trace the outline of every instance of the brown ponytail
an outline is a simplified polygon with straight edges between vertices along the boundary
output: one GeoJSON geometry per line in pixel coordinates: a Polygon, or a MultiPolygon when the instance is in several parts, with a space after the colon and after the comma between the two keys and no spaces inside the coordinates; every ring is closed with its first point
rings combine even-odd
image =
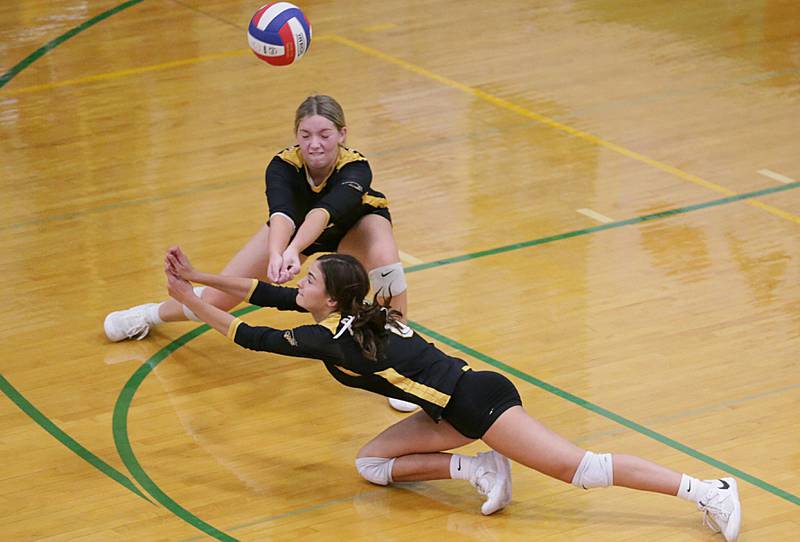
{"type": "Polygon", "coordinates": [[[359,261],[352,256],[340,254],[327,254],[320,257],[318,261],[323,272],[328,296],[337,303],[337,311],[344,316],[353,316],[351,327],[354,337],[365,357],[375,362],[383,357],[388,335],[387,324],[392,325],[402,317],[400,311],[390,308],[391,296],[379,303],[376,294],[371,303],[364,302],[370,288],[369,278],[366,271],[359,261]]]}

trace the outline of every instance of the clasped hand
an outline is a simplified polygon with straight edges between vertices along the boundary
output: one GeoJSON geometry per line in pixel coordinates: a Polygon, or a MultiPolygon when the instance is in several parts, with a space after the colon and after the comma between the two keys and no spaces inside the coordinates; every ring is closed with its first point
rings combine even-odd
{"type": "Polygon", "coordinates": [[[165,256],[164,268],[167,279],[167,286],[169,295],[183,304],[190,297],[195,295],[190,281],[195,271],[189,259],[182,251],[179,246],[174,246],[169,249],[165,256]]]}
{"type": "Polygon", "coordinates": [[[290,280],[299,273],[301,265],[300,257],[298,251],[290,246],[286,248],[282,254],[275,254],[270,257],[267,276],[270,281],[277,284],[281,284],[290,280]]]}

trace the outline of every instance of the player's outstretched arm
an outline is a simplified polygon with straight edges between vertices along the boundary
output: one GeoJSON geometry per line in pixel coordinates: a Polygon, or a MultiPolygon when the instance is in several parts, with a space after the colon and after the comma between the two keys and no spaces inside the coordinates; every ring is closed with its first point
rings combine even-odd
{"type": "Polygon", "coordinates": [[[168,292],[170,296],[178,302],[188,307],[196,316],[222,334],[227,335],[230,326],[234,319],[232,315],[210,304],[205,302],[195,294],[191,284],[186,280],[169,271],[166,271],[168,292]]]}
{"type": "Polygon", "coordinates": [[[177,245],[168,250],[165,257],[165,271],[187,281],[207,285],[241,299],[246,299],[253,286],[253,279],[205,273],[195,270],[189,259],[177,245]]]}

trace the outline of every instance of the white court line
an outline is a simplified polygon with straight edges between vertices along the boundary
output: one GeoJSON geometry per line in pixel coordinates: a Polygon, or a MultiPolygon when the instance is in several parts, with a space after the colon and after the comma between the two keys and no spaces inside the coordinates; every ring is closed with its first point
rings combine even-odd
{"type": "Polygon", "coordinates": [[[423,261],[413,256],[402,251],[398,252],[403,263],[407,263],[413,265],[418,265],[424,263],[423,261]]]}
{"type": "Polygon", "coordinates": [[[615,221],[613,219],[587,208],[577,209],[577,212],[586,216],[602,223],[610,223],[615,221]]]}
{"type": "Polygon", "coordinates": [[[119,355],[105,355],[104,362],[108,365],[114,365],[123,363],[132,362],[142,363],[151,356],[142,356],[134,354],[121,354],[119,355]]]}
{"type": "Polygon", "coordinates": [[[760,169],[757,173],[775,180],[785,184],[790,184],[796,182],[795,180],[783,175],[779,173],[774,172],[768,169],[760,169]]]}

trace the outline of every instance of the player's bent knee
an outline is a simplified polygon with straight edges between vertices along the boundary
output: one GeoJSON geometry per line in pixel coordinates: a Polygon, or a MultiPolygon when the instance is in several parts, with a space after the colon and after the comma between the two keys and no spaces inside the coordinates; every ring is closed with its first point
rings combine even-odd
{"type": "MultiPolygon", "coordinates": [[[[199,322],[202,320],[194,314],[189,308],[182,304],[182,310],[187,319],[193,321],[199,322]]],[[[203,293],[206,288],[205,286],[195,286],[193,289],[195,295],[202,298],[203,297],[203,293]]]]}
{"type": "Polygon", "coordinates": [[[613,463],[612,454],[608,453],[604,454],[597,454],[587,451],[584,455],[576,471],[571,483],[577,487],[588,489],[596,487],[607,487],[613,485],[613,463]]]}
{"type": "Polygon", "coordinates": [[[392,468],[396,458],[360,457],[355,460],[356,467],[358,471],[365,479],[374,484],[385,486],[393,482],[391,474],[392,468]]]}
{"type": "Polygon", "coordinates": [[[396,296],[404,292],[407,288],[403,266],[400,262],[390,264],[378,267],[369,271],[369,277],[372,290],[381,297],[396,296]]]}

